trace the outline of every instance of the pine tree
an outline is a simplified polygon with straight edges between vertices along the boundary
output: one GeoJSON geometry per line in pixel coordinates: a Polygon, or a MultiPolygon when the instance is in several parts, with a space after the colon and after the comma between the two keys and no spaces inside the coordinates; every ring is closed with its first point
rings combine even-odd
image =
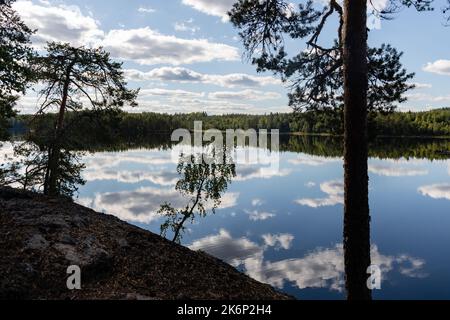
{"type": "Polygon", "coordinates": [[[47,137],[45,143],[48,147],[48,165],[46,169],[44,187],[44,194],[54,195],[58,193],[58,181],[62,174],[60,161],[63,157],[62,151],[67,150],[71,142],[66,129],[77,124],[73,122],[65,123],[65,116],[67,111],[77,112],[88,109],[95,110],[117,110],[126,105],[135,106],[138,90],[128,90],[120,63],[112,61],[109,53],[100,48],[93,49],[82,47],[75,48],[68,44],[56,43],[49,43],[46,50],[48,54],[35,58],[35,73],[44,87],[40,92],[42,104],[37,114],[42,114],[56,109],[58,115],[51,135],[47,137]]]}
{"type": "Polygon", "coordinates": [[[8,119],[15,115],[14,107],[18,98],[18,95],[23,93],[32,79],[32,74],[29,66],[29,62],[33,54],[30,44],[30,37],[34,32],[22,22],[19,16],[12,8],[13,0],[1,0],[0,3],[0,95],[0,140],[5,140],[8,136],[8,119]]]}
{"type": "MultiPolygon", "coordinates": [[[[238,29],[248,56],[257,67],[258,72],[269,70],[281,75],[282,79],[290,82],[292,90],[289,96],[291,106],[298,111],[343,108],[344,116],[344,175],[345,185],[344,242],[347,295],[349,299],[371,299],[371,294],[366,285],[367,276],[366,271],[370,263],[370,242],[367,159],[368,155],[367,126],[367,114],[369,110],[377,109],[385,111],[393,109],[394,103],[404,101],[403,94],[412,87],[406,82],[413,77],[402,68],[399,59],[401,55],[389,46],[385,45],[379,48],[368,48],[367,39],[367,0],[344,0],[342,5],[336,0],[328,0],[322,10],[311,0],[301,2],[297,8],[284,0],[239,0],[229,13],[231,21],[238,29]],[[327,45],[322,44],[319,40],[327,23],[334,17],[338,22],[335,41],[327,45]],[[287,35],[292,39],[303,40],[306,48],[292,57],[286,53],[284,39],[287,35]]],[[[414,6],[418,11],[431,10],[432,0],[392,0],[385,10],[379,11],[372,5],[371,12],[381,18],[387,18],[403,6],[414,6]]]]}

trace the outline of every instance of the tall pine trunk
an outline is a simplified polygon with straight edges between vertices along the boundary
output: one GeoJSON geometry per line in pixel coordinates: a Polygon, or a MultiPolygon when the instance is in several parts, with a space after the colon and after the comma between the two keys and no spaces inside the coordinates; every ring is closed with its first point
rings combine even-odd
{"type": "Polygon", "coordinates": [[[371,292],[367,286],[367,268],[370,264],[370,219],[368,199],[368,168],[367,164],[368,152],[367,125],[367,90],[368,86],[367,63],[367,0],[344,0],[343,52],[344,72],[344,132],[345,203],[344,214],[344,251],[347,295],[348,300],[363,299],[371,299],[371,292]]]}
{"type": "Polygon", "coordinates": [[[49,146],[47,171],[45,179],[44,193],[53,196],[58,194],[58,188],[57,184],[60,173],[59,174],[60,169],[59,167],[61,148],[61,142],[63,130],[64,120],[67,104],[70,81],[71,66],[67,72],[66,78],[63,89],[62,96],[62,100],[60,106],[57,122],[55,128],[54,137],[51,146],[49,146]]]}

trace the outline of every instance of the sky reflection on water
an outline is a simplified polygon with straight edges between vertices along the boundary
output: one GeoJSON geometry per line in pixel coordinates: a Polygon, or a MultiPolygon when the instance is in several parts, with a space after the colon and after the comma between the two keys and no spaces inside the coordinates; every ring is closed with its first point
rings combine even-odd
{"type": "MultiPolygon", "coordinates": [[[[326,157],[296,152],[280,152],[280,170],[267,170],[256,165],[237,165],[237,175],[224,196],[217,212],[188,225],[182,243],[195,250],[203,250],[233,265],[257,280],[265,282],[303,299],[341,299],[345,297],[343,252],[342,244],[343,196],[343,163],[339,157],[326,157]]],[[[448,248],[450,241],[450,161],[408,158],[392,159],[369,158],[372,262],[381,266],[383,278],[381,290],[374,291],[373,298],[450,298],[450,256],[448,248]]],[[[101,152],[85,155],[86,170],[82,173],[87,182],[81,189],[77,202],[108,213],[157,233],[163,220],[157,213],[160,205],[166,200],[176,207],[184,205],[187,200],[173,189],[177,181],[176,162],[172,159],[170,150],[139,149],[122,152],[101,152]]]]}

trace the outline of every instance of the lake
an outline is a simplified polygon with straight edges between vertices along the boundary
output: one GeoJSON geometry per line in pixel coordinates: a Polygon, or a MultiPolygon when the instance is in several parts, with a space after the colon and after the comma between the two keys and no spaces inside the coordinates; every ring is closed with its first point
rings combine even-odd
{"type": "MultiPolygon", "coordinates": [[[[279,166],[275,168],[256,163],[236,164],[236,175],[228,186],[215,213],[187,222],[181,243],[193,249],[205,251],[231,264],[254,279],[267,283],[300,299],[345,299],[345,281],[342,239],[343,229],[343,160],[340,140],[332,138],[281,136],[280,152],[268,152],[279,159],[279,166]]],[[[379,139],[371,143],[369,160],[371,229],[371,263],[380,267],[382,274],[381,289],[373,291],[373,299],[450,299],[450,157],[447,152],[450,148],[450,140],[379,139]]],[[[178,208],[186,204],[186,199],[174,188],[178,180],[177,165],[178,147],[168,142],[159,146],[107,148],[103,151],[93,151],[82,156],[86,167],[82,174],[87,183],[80,187],[76,201],[93,209],[111,214],[138,226],[160,234],[160,227],[165,219],[157,211],[165,201],[178,208]]]]}

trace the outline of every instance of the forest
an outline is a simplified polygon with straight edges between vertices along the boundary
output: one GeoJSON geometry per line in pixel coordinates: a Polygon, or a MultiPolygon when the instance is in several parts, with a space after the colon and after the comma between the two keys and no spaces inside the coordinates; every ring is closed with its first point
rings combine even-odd
{"type": "MultiPolygon", "coordinates": [[[[173,114],[149,113],[128,113],[120,111],[95,113],[91,111],[68,114],[68,118],[76,118],[77,128],[83,127],[90,132],[96,132],[95,136],[103,140],[113,136],[117,139],[137,139],[147,137],[156,133],[169,133],[179,128],[193,129],[194,121],[203,121],[203,130],[214,129],[222,130],[231,129],[269,129],[278,129],[281,133],[302,134],[343,135],[342,118],[342,113],[334,110],[324,110],[299,113],[275,113],[260,115],[229,114],[225,115],[209,115],[205,113],[173,114]]],[[[382,136],[420,136],[429,137],[450,136],[450,107],[428,111],[418,112],[393,112],[389,113],[373,112],[369,114],[368,120],[369,136],[373,137],[382,136]]],[[[10,120],[12,136],[19,136],[25,133],[34,116],[28,115],[20,115],[10,120]]],[[[33,121],[34,130],[51,129],[55,119],[55,114],[48,114],[38,117],[39,121],[33,121]]],[[[87,132],[83,130],[75,130],[69,136],[76,136],[78,132],[87,132]]]]}

